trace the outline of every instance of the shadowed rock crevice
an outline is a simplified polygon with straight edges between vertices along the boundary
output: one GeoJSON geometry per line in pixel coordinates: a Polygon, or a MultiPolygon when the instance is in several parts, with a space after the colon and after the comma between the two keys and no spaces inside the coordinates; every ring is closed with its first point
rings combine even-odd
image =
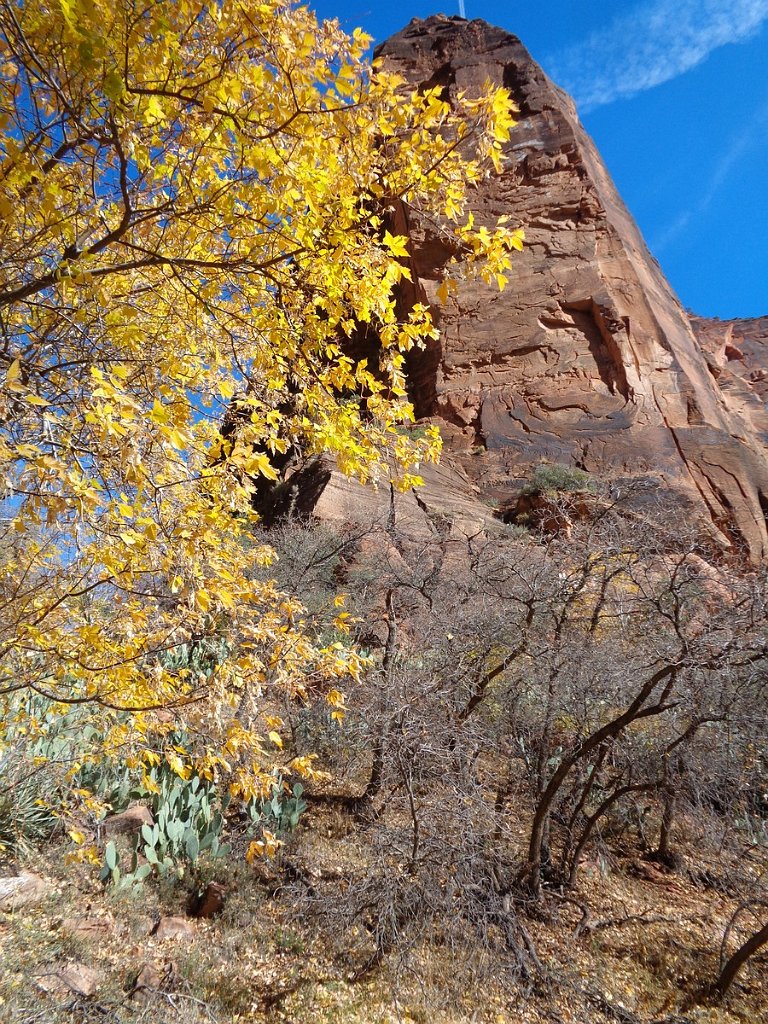
{"type": "Polygon", "coordinates": [[[768,528],[768,493],[762,490],[758,490],[758,499],[760,507],[763,513],[763,517],[768,528]]]}
{"type": "Polygon", "coordinates": [[[625,341],[629,333],[629,316],[620,317],[607,306],[600,306],[593,298],[563,303],[563,309],[573,314],[575,324],[583,333],[595,362],[600,378],[612,395],[619,393],[628,402],[632,396],[632,390],[628,382],[621,349],[618,339],[623,334],[625,341]]]}
{"type": "Polygon", "coordinates": [[[420,92],[426,92],[435,88],[440,88],[440,99],[445,102],[449,101],[450,95],[450,87],[455,83],[455,76],[453,68],[450,63],[446,63],[437,69],[430,78],[420,85],[420,92]]]}
{"type": "Polygon", "coordinates": [[[332,475],[332,468],[321,458],[313,458],[287,472],[285,478],[273,483],[260,494],[258,502],[254,500],[254,506],[261,518],[262,525],[268,529],[287,519],[305,520],[312,515],[332,475]]]}

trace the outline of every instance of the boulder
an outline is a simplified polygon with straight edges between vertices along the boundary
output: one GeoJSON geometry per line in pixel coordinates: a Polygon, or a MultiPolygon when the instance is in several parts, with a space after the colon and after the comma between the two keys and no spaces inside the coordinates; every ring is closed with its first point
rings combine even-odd
{"type": "Polygon", "coordinates": [[[218,915],[223,910],[227,894],[227,887],[223,884],[212,881],[201,891],[192,893],[188,903],[188,912],[191,916],[199,918],[210,918],[218,915]]]}
{"type": "Polygon", "coordinates": [[[35,980],[38,987],[46,993],[57,996],[75,995],[87,998],[94,995],[104,980],[104,973],[100,970],[78,962],[74,962],[65,966],[53,968],[36,976],[35,980]]]}
{"type": "Polygon", "coordinates": [[[53,891],[53,884],[35,873],[23,870],[19,875],[0,879],[0,912],[11,912],[25,906],[32,905],[41,901],[53,891]]]}
{"type": "Polygon", "coordinates": [[[151,810],[143,804],[135,804],[128,807],[125,811],[107,816],[102,823],[103,834],[107,838],[118,836],[133,836],[139,834],[143,825],[147,824],[151,827],[155,823],[151,810]]]}
{"type": "Polygon", "coordinates": [[[184,942],[192,940],[196,934],[196,929],[194,923],[183,917],[177,916],[168,916],[160,919],[158,924],[153,933],[154,937],[159,940],[163,940],[172,939],[184,942]]]}
{"type": "Polygon", "coordinates": [[[595,496],[585,491],[562,495],[544,492],[522,493],[507,509],[502,511],[502,518],[506,522],[534,528],[548,534],[555,534],[570,537],[574,522],[588,520],[596,514],[599,504],[595,496]]]}
{"type": "Polygon", "coordinates": [[[98,917],[79,916],[62,919],[60,927],[63,932],[76,938],[86,940],[104,940],[114,933],[115,927],[115,920],[111,914],[98,917]]]}

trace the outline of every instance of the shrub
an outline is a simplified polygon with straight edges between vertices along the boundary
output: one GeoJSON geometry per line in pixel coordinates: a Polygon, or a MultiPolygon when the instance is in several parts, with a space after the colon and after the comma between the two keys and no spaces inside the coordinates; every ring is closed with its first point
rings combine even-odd
{"type": "Polygon", "coordinates": [[[52,835],[61,822],[60,813],[63,801],[62,787],[72,766],[83,758],[87,744],[84,734],[85,713],[76,706],[63,715],[46,699],[34,693],[19,693],[8,696],[0,705],[0,716],[7,724],[0,750],[0,852],[14,856],[27,855],[52,835]]]}
{"type": "Polygon", "coordinates": [[[541,464],[536,467],[528,481],[524,486],[521,493],[525,495],[531,495],[551,492],[558,493],[565,492],[569,493],[594,489],[594,484],[589,474],[579,469],[559,464],[541,464]]]}

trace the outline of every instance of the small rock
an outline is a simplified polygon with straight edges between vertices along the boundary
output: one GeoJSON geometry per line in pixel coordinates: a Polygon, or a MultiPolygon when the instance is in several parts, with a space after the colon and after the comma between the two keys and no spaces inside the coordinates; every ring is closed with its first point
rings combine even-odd
{"type": "Polygon", "coordinates": [[[211,881],[201,893],[193,893],[188,905],[188,910],[191,916],[199,918],[210,918],[220,913],[224,906],[226,895],[226,888],[223,884],[211,881]]]}
{"type": "Polygon", "coordinates": [[[148,915],[142,915],[132,920],[130,927],[131,933],[136,936],[146,936],[150,935],[154,932],[156,925],[156,920],[148,915]]]}
{"type": "Polygon", "coordinates": [[[669,886],[674,883],[667,875],[653,865],[639,859],[634,859],[630,866],[633,874],[645,881],[664,886],[669,886]]]}
{"type": "Polygon", "coordinates": [[[152,813],[148,807],[142,804],[135,804],[128,807],[125,811],[108,816],[102,823],[103,832],[105,837],[120,835],[126,835],[130,836],[137,835],[145,824],[151,827],[155,823],[152,813]]]}
{"type": "Polygon", "coordinates": [[[194,938],[196,931],[194,924],[182,917],[174,916],[170,916],[161,918],[153,934],[157,939],[162,940],[172,938],[184,941],[188,941],[194,938]]]}
{"type": "Polygon", "coordinates": [[[59,969],[35,976],[35,982],[41,990],[52,995],[64,995],[73,994],[85,997],[89,997],[95,994],[104,977],[103,972],[79,962],[75,962],[59,969]]]}
{"type": "Polygon", "coordinates": [[[88,917],[66,918],[61,922],[61,930],[71,936],[83,939],[102,939],[107,937],[113,932],[115,923],[111,914],[106,916],[89,918],[88,917]]]}
{"type": "Polygon", "coordinates": [[[25,906],[39,902],[53,891],[53,885],[42,877],[31,872],[23,871],[17,876],[4,878],[0,878],[0,911],[9,912],[25,906]]]}
{"type": "Polygon", "coordinates": [[[161,970],[154,965],[148,963],[143,966],[137,978],[133,989],[130,995],[131,1000],[144,1005],[152,1001],[153,997],[160,991],[168,980],[173,971],[172,967],[161,970]]]}

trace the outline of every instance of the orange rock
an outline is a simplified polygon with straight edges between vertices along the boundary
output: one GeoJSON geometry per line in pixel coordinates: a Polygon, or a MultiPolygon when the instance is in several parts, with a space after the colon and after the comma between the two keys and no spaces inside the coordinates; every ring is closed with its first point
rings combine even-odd
{"type": "Polygon", "coordinates": [[[104,975],[102,971],[79,962],[75,962],[62,967],[39,974],[36,978],[36,983],[41,990],[52,995],[61,996],[71,994],[87,997],[93,996],[104,979],[104,975]]]}
{"type": "Polygon", "coordinates": [[[19,875],[10,877],[0,878],[0,911],[7,912],[13,911],[21,907],[39,902],[53,891],[53,887],[50,882],[38,875],[27,871],[22,871],[19,875]]]}
{"type": "Polygon", "coordinates": [[[217,915],[223,910],[227,889],[222,883],[210,882],[202,893],[196,893],[190,901],[188,909],[191,915],[198,918],[209,918],[217,915]]]}
{"type": "Polygon", "coordinates": [[[196,933],[195,925],[190,921],[183,917],[177,916],[170,916],[161,918],[153,934],[159,940],[173,939],[179,941],[188,941],[194,938],[196,933]]]}
{"type": "Polygon", "coordinates": [[[104,939],[114,932],[115,924],[112,914],[100,917],[86,917],[66,918],[61,923],[61,930],[67,934],[83,939],[104,939]]]}
{"type": "MultiPolygon", "coordinates": [[[[501,293],[477,281],[459,282],[456,300],[437,310],[441,338],[430,349],[409,353],[409,377],[417,414],[437,419],[448,441],[443,461],[462,465],[483,495],[504,490],[504,482],[524,479],[541,459],[612,477],[651,474],[658,482],[661,495],[678,495],[678,504],[706,523],[718,543],[744,546],[754,561],[768,556],[765,510],[768,506],[768,457],[763,440],[768,415],[742,378],[754,370],[757,348],[741,329],[719,332],[723,351],[720,377],[712,376],[712,356],[703,350],[689,319],[645,244],[567,96],[550,81],[514,36],[477,20],[470,22],[438,16],[414,21],[375,51],[385,66],[413,83],[442,87],[443,99],[479,92],[486,78],[509,89],[521,112],[506,149],[506,170],[487,179],[473,192],[472,210],[478,224],[489,224],[501,214],[526,232],[524,252],[513,254],[510,285],[501,293]],[[478,459],[467,457],[478,444],[486,449],[478,459]]],[[[396,233],[410,235],[412,284],[404,285],[402,301],[436,301],[436,289],[456,253],[432,226],[421,224],[413,211],[394,211],[396,233]]]]}
{"type": "Polygon", "coordinates": [[[128,807],[125,811],[108,816],[102,823],[103,834],[107,837],[118,835],[133,835],[138,834],[144,824],[151,826],[155,823],[151,810],[143,804],[135,804],[128,807]]]}

